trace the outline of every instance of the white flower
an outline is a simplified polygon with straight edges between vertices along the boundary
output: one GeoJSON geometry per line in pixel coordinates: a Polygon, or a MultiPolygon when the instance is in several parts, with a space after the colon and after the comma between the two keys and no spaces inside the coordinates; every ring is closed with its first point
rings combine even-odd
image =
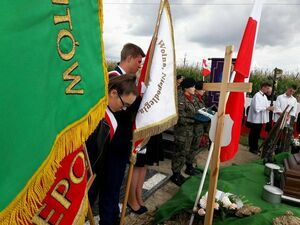
{"type": "Polygon", "coordinates": [[[230,200],[227,196],[224,196],[221,201],[223,204],[225,208],[227,208],[232,204],[230,200]]]}
{"type": "Polygon", "coordinates": [[[207,201],[207,196],[203,196],[200,200],[199,202],[201,207],[201,208],[206,209],[207,201]]]}
{"type": "Polygon", "coordinates": [[[204,209],[202,208],[201,208],[198,210],[198,214],[201,216],[205,215],[206,213],[204,209]]]}
{"type": "Polygon", "coordinates": [[[233,209],[233,210],[237,209],[237,205],[234,203],[232,203],[229,207],[229,209],[233,209]]]}
{"type": "Polygon", "coordinates": [[[237,209],[239,209],[243,207],[243,203],[241,199],[239,198],[235,200],[235,204],[237,205],[237,209]]]}
{"type": "Polygon", "coordinates": [[[219,210],[219,205],[216,201],[214,204],[214,209],[219,210]]]}

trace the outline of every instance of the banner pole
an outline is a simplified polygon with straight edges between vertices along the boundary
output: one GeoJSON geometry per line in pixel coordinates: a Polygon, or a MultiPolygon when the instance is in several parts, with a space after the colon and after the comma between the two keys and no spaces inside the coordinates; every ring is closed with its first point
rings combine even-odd
{"type": "Polygon", "coordinates": [[[121,216],[120,225],[124,225],[125,223],[125,218],[127,205],[129,194],[131,183],[132,178],[133,170],[135,164],[136,154],[134,153],[132,153],[131,157],[129,170],[128,175],[126,187],[126,190],[124,199],[122,207],[122,211],[121,216]]]}
{"type": "Polygon", "coordinates": [[[213,150],[214,146],[214,143],[212,142],[210,147],[208,157],[205,166],[202,176],[200,184],[198,190],[196,198],[192,212],[189,225],[192,225],[194,220],[195,214],[197,212],[194,212],[197,207],[197,206],[199,202],[200,198],[204,183],[208,169],[208,167],[210,163],[213,150]]]}
{"type": "Polygon", "coordinates": [[[91,206],[89,200],[88,201],[88,218],[90,225],[95,225],[94,218],[91,206]]]}
{"type": "MultiPolygon", "coordinates": [[[[87,173],[88,174],[87,189],[88,191],[86,192],[89,192],[90,188],[92,185],[96,177],[96,176],[93,172],[89,157],[86,145],[86,143],[83,143],[83,150],[85,157],[86,161],[87,173]]],[[[90,223],[90,225],[95,225],[93,211],[92,213],[92,209],[89,198],[88,201],[88,211],[87,216],[90,223]]]]}
{"type": "Polygon", "coordinates": [[[165,0],[161,0],[156,24],[153,36],[151,41],[149,57],[147,66],[146,70],[145,81],[144,80],[145,85],[147,85],[149,80],[149,76],[150,70],[152,64],[153,56],[155,48],[155,45],[157,40],[159,25],[160,27],[161,16],[163,12],[163,9],[165,4],[165,0]]]}
{"type": "MultiPolygon", "coordinates": [[[[159,27],[162,13],[163,13],[163,9],[165,4],[165,0],[161,0],[157,20],[153,37],[151,41],[150,51],[149,56],[148,62],[146,70],[145,82],[146,86],[148,83],[149,75],[153,57],[155,46],[157,40],[158,32],[159,27]]],[[[121,216],[120,225],[124,225],[125,223],[125,218],[126,210],[129,194],[131,183],[133,171],[136,159],[136,155],[133,151],[131,155],[130,165],[126,187],[126,191],[124,201],[122,207],[122,211],[121,216]]]]}

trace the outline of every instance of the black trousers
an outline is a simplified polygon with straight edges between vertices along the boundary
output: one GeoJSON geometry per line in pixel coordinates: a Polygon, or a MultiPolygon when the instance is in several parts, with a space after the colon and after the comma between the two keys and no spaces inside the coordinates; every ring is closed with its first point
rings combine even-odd
{"type": "Polygon", "coordinates": [[[249,147],[249,151],[252,152],[257,152],[258,150],[258,141],[260,137],[260,133],[262,129],[263,124],[259,124],[251,123],[251,126],[249,135],[248,139],[249,147]]]}
{"type": "Polygon", "coordinates": [[[103,192],[100,196],[99,203],[100,225],[112,225],[117,224],[119,217],[119,204],[118,206],[119,201],[120,191],[123,180],[125,173],[126,167],[128,160],[128,154],[121,154],[120,152],[116,152],[111,149],[107,152],[107,157],[105,162],[104,175],[104,182],[102,183],[103,187],[102,188],[103,192]]]}

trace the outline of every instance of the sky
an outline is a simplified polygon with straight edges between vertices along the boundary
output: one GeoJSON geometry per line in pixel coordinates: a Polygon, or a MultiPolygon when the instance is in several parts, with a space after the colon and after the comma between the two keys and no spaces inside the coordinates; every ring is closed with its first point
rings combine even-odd
{"type": "MultiPolygon", "coordinates": [[[[177,65],[183,65],[185,60],[186,65],[196,66],[201,64],[203,58],[224,57],[225,47],[228,45],[234,45],[234,52],[233,57],[236,57],[242,36],[253,5],[253,0],[169,0],[174,30],[174,34],[176,57],[177,65]]],[[[276,67],[281,69],[285,72],[300,73],[300,0],[265,0],[260,23],[252,64],[252,69],[272,70],[276,67]]],[[[130,42],[137,44],[146,52],[152,37],[157,16],[160,0],[103,0],[104,12],[104,40],[105,52],[107,59],[118,61],[120,58],[120,52],[124,44],[130,42]]]]}

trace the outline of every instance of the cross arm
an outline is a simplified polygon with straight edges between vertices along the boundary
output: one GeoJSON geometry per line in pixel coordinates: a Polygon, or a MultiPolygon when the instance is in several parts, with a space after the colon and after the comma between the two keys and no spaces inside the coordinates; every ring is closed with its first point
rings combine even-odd
{"type": "Polygon", "coordinates": [[[204,83],[203,85],[203,89],[206,91],[220,91],[221,89],[221,85],[225,85],[226,87],[226,91],[229,92],[251,92],[252,90],[252,83],[249,83],[237,82],[235,83],[229,83],[225,84],[219,83],[204,83]]]}

